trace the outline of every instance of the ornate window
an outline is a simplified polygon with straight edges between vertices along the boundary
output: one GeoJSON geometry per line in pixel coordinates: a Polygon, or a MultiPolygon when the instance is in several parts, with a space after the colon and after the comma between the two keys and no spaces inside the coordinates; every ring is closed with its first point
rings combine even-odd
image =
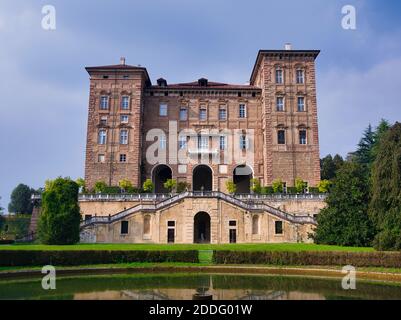
{"type": "Polygon", "coordinates": [[[277,132],[277,140],[278,144],[283,145],[287,144],[286,143],[286,137],[285,130],[283,129],[279,129],[277,132]]]}
{"type": "Polygon", "coordinates": [[[304,84],[305,79],[304,74],[304,70],[300,69],[297,69],[296,74],[296,83],[299,84],[304,84]]]}
{"type": "Polygon", "coordinates": [[[128,130],[124,129],[120,131],[120,144],[125,145],[129,144],[128,143],[128,130]]]}
{"type": "Polygon", "coordinates": [[[98,137],[98,144],[105,145],[107,141],[107,134],[106,130],[102,129],[103,130],[99,130],[98,137]]]}
{"type": "Polygon", "coordinates": [[[277,67],[275,71],[275,79],[277,84],[283,84],[284,82],[283,75],[283,71],[281,67],[277,67]]]}
{"type": "Polygon", "coordinates": [[[183,107],[181,108],[180,109],[180,113],[179,115],[180,121],[186,121],[188,117],[188,113],[187,108],[183,107]]]}
{"type": "Polygon", "coordinates": [[[276,109],[278,112],[282,112],[285,111],[284,101],[284,97],[277,97],[276,102],[276,109]]]}
{"type": "Polygon", "coordinates": [[[130,106],[130,101],[129,96],[122,96],[121,105],[121,109],[126,110],[128,110],[130,106]]]}
{"type": "Polygon", "coordinates": [[[106,95],[104,95],[100,97],[100,109],[103,110],[107,110],[109,106],[109,97],[106,95]]]}
{"type": "Polygon", "coordinates": [[[200,107],[199,114],[199,120],[202,121],[206,121],[207,119],[207,109],[203,107],[201,109],[200,107]]]}
{"type": "Polygon", "coordinates": [[[220,121],[224,121],[227,120],[227,111],[225,106],[220,106],[219,111],[219,119],[220,121]]]}
{"type": "Polygon", "coordinates": [[[298,111],[298,112],[302,112],[306,111],[305,104],[305,98],[303,97],[298,97],[297,101],[298,111]]]}
{"type": "Polygon", "coordinates": [[[239,118],[245,118],[247,117],[247,113],[246,106],[245,104],[240,104],[239,107],[239,118]]]}
{"type": "Polygon", "coordinates": [[[305,129],[300,129],[299,132],[299,143],[302,145],[306,145],[307,143],[307,130],[305,129]]]}
{"type": "Polygon", "coordinates": [[[219,143],[221,152],[222,151],[226,150],[226,136],[220,136],[219,143]]]}

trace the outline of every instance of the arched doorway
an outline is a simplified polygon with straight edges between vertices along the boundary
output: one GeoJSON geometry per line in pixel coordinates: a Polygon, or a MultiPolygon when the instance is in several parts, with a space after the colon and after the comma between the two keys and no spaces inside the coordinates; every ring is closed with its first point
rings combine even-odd
{"type": "Polygon", "coordinates": [[[195,215],[194,220],[194,243],[206,244],[211,242],[210,221],[210,217],[208,213],[204,212],[200,212],[195,215]]]}
{"type": "Polygon", "coordinates": [[[237,189],[236,192],[239,194],[250,194],[251,192],[251,179],[253,178],[253,174],[252,170],[249,166],[243,165],[242,165],[235,168],[233,174],[233,181],[236,185],[237,189]]]}
{"type": "Polygon", "coordinates": [[[153,169],[152,179],[155,187],[155,193],[168,193],[168,189],[164,188],[164,184],[168,179],[172,179],[172,172],[171,168],[166,165],[159,165],[153,169]]]}
{"type": "Polygon", "coordinates": [[[196,167],[195,167],[193,171],[193,191],[212,191],[213,189],[213,175],[212,171],[210,167],[205,165],[200,165],[196,167]]]}

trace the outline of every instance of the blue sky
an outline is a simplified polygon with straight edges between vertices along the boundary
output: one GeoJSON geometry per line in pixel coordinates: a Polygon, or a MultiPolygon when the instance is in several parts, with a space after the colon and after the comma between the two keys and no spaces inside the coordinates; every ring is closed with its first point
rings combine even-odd
{"type": "Polygon", "coordinates": [[[227,1],[155,0],[151,1],[105,0],[34,1],[2,0],[0,4],[0,72],[2,79],[0,90],[0,204],[6,208],[12,188],[21,182],[36,188],[42,186],[45,180],[61,176],[83,177],[88,97],[88,76],[83,67],[90,65],[118,64],[120,56],[125,56],[128,64],[141,65],[147,68],[153,82],[161,76],[172,82],[192,81],[202,76],[214,81],[233,83],[244,83],[248,81],[258,49],[282,49],[285,42],[292,42],[294,49],[318,49],[323,50],[317,61],[317,78],[321,155],[332,153],[346,154],[354,149],[364,128],[371,122],[374,126],[382,117],[394,122],[401,119],[401,1],[352,0],[340,1],[335,0],[227,1]],[[357,30],[345,30],[341,28],[342,7],[348,4],[355,6],[357,15],[357,30]],[[56,7],[56,31],[46,31],[41,28],[42,6],[49,4],[56,7]]]}

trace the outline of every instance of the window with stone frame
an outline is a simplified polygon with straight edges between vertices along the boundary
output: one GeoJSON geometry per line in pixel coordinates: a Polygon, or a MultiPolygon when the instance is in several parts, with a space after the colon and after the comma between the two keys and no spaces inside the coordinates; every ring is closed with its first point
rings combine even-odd
{"type": "Polygon", "coordinates": [[[129,144],[128,143],[128,130],[124,129],[120,130],[120,144],[125,145],[129,144]]]}
{"type": "Polygon", "coordinates": [[[283,112],[285,111],[284,98],[285,97],[277,97],[276,100],[276,110],[279,112],[283,112]]]}
{"type": "Polygon", "coordinates": [[[305,129],[300,129],[299,132],[299,144],[303,145],[307,145],[307,130],[305,129]]]}
{"type": "Polygon", "coordinates": [[[163,117],[168,115],[168,105],[166,104],[160,104],[159,107],[159,116],[163,116],[163,117]]]}
{"type": "Polygon", "coordinates": [[[120,154],[119,159],[120,163],[126,163],[127,161],[127,155],[125,154],[120,154]]]}
{"type": "Polygon", "coordinates": [[[102,95],[100,98],[100,109],[103,110],[108,110],[109,106],[109,96],[105,95],[102,95]]]}
{"type": "Polygon", "coordinates": [[[124,110],[129,110],[130,106],[130,97],[128,96],[122,96],[121,103],[121,109],[124,110]]]}
{"type": "Polygon", "coordinates": [[[299,84],[304,84],[305,80],[304,74],[304,70],[300,69],[297,69],[296,74],[296,83],[299,84]]]}
{"type": "Polygon", "coordinates": [[[101,129],[100,131],[99,129],[98,136],[98,144],[103,145],[105,145],[107,141],[107,131],[103,129],[101,129]]]}
{"type": "Polygon", "coordinates": [[[180,121],[186,121],[188,118],[188,112],[187,108],[183,107],[180,108],[180,113],[179,115],[180,121]]]}
{"type": "Polygon", "coordinates": [[[277,67],[275,71],[275,76],[276,84],[282,84],[284,83],[283,72],[282,68],[281,67],[277,67]]]}
{"type": "Polygon", "coordinates": [[[305,104],[305,97],[298,97],[297,100],[297,106],[298,112],[302,112],[306,111],[305,104]]]}
{"type": "Polygon", "coordinates": [[[277,143],[280,145],[285,145],[286,143],[286,134],[284,129],[279,129],[277,132],[277,143]]]}
{"type": "Polygon", "coordinates": [[[240,104],[239,107],[239,118],[243,119],[247,117],[247,112],[246,105],[244,104],[240,104]]]}
{"type": "Polygon", "coordinates": [[[227,120],[227,110],[225,106],[220,106],[219,109],[219,119],[220,121],[224,121],[227,120]]]}

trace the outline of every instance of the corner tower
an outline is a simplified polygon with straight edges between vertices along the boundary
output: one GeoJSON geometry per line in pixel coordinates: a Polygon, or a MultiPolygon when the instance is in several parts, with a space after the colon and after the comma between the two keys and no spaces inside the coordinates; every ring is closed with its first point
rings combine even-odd
{"type": "Polygon", "coordinates": [[[94,67],[87,67],[86,69],[90,76],[90,90],[88,116],[85,173],[85,179],[88,188],[92,188],[97,181],[102,181],[111,186],[116,186],[121,179],[129,179],[135,187],[140,187],[142,134],[143,93],[146,86],[150,85],[150,80],[146,68],[126,65],[125,58],[121,58],[120,64],[94,67]]]}
{"type": "Polygon", "coordinates": [[[320,180],[320,162],[315,71],[315,60],[321,51],[315,50],[292,50],[291,45],[286,45],[285,50],[260,50],[251,76],[250,84],[262,88],[262,125],[264,144],[263,149],[264,177],[265,184],[270,185],[276,179],[281,179],[288,186],[293,186],[296,178],[300,178],[307,182],[309,186],[316,186],[320,180]]]}

